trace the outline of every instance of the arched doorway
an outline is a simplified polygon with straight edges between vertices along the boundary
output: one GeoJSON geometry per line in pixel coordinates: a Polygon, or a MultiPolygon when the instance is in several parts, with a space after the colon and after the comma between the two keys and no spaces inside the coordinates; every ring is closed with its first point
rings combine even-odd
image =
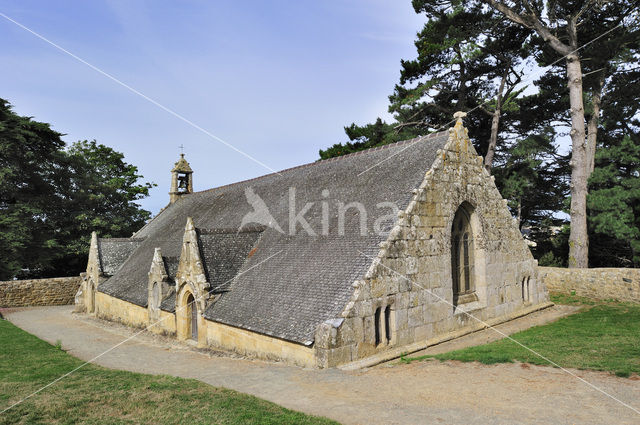
{"type": "Polygon", "coordinates": [[[468,302],[477,300],[475,293],[475,276],[474,263],[475,259],[473,234],[471,224],[472,207],[464,202],[457,210],[452,223],[451,240],[451,262],[453,297],[454,304],[468,302]]]}
{"type": "Polygon", "coordinates": [[[187,321],[187,332],[189,332],[189,337],[194,340],[198,341],[197,314],[197,307],[193,295],[190,293],[187,298],[186,303],[187,315],[186,313],[187,321]]]}

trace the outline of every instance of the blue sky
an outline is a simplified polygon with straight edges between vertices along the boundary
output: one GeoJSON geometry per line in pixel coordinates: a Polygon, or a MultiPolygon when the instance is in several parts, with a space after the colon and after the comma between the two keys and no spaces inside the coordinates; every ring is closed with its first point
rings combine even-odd
{"type": "MultiPolygon", "coordinates": [[[[15,20],[179,114],[275,170],[279,170],[318,159],[318,150],[347,139],[342,128],[352,122],[367,123],[379,116],[389,120],[387,99],[399,77],[400,60],[416,57],[413,42],[425,19],[414,12],[409,0],[216,1],[12,1],[0,0],[0,12],[15,20]]],[[[138,166],[145,179],[159,184],[141,204],[155,214],[168,203],[169,171],[179,155],[179,145],[184,143],[186,156],[195,171],[194,189],[201,190],[269,173],[268,169],[208,136],[0,16],[0,62],[0,97],[10,100],[16,112],[51,124],[69,143],[83,139],[94,139],[124,153],[127,161],[138,166]]]]}

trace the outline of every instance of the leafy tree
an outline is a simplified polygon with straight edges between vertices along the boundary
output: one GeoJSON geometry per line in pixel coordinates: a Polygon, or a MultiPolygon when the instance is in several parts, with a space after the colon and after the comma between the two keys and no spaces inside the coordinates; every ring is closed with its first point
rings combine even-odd
{"type": "Polygon", "coordinates": [[[134,202],[148,195],[150,183],[137,184],[140,177],[136,167],[125,162],[122,154],[95,142],[78,142],[67,151],[59,133],[52,130],[49,125],[15,114],[6,100],[0,99],[0,279],[10,279],[14,277],[38,277],[75,274],[81,271],[85,262],[89,232],[96,229],[104,237],[127,237],[150,217],[150,213],[142,209],[134,202]]]}
{"type": "Polygon", "coordinates": [[[148,196],[152,183],[137,183],[143,177],[138,174],[138,167],[124,162],[124,155],[95,141],[77,141],[65,153],[70,172],[68,185],[64,193],[63,216],[59,217],[58,240],[64,242],[64,254],[56,261],[56,268],[60,274],[69,269],[77,269],[85,265],[88,246],[87,236],[94,230],[102,237],[129,237],[143,225],[152,215],[135,202],[148,196]]]}

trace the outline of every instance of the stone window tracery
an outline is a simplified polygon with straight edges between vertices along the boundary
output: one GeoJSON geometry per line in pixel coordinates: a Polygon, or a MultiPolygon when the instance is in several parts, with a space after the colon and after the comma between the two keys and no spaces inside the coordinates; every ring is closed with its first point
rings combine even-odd
{"type": "Polygon", "coordinates": [[[472,207],[464,202],[458,209],[453,220],[451,238],[451,252],[452,276],[453,298],[454,304],[476,301],[477,297],[475,295],[474,239],[471,224],[472,207]]]}

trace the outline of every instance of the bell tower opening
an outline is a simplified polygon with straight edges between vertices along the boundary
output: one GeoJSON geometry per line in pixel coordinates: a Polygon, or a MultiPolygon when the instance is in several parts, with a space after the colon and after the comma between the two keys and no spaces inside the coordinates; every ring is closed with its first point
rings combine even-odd
{"type": "Polygon", "coordinates": [[[182,196],[193,192],[193,181],[192,177],[193,171],[184,157],[184,153],[181,153],[180,159],[175,163],[174,167],[171,171],[172,177],[170,195],[170,203],[174,203],[182,196]]]}

